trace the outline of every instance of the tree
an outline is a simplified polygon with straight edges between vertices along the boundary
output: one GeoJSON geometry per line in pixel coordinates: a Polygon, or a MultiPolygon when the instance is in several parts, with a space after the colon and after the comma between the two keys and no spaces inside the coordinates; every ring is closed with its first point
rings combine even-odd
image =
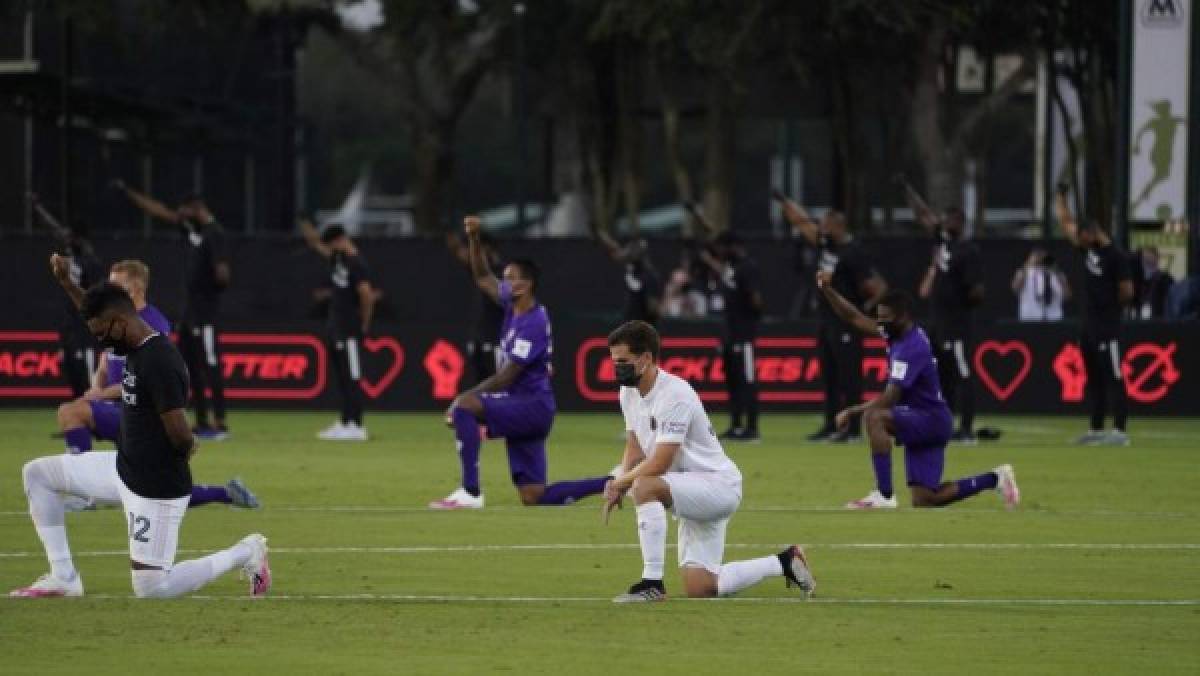
{"type": "Polygon", "coordinates": [[[413,0],[383,0],[384,24],[365,32],[339,28],[330,29],[330,35],[360,63],[385,83],[401,91],[402,122],[410,140],[415,160],[414,219],[420,232],[431,233],[444,229],[447,215],[451,212],[457,124],[485,75],[499,61],[502,36],[511,22],[512,4],[507,2],[479,2],[475,4],[413,0]]]}

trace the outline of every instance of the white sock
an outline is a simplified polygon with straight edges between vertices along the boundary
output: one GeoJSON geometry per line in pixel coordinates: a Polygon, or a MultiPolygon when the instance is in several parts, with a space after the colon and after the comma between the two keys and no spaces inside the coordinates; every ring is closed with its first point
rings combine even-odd
{"type": "Polygon", "coordinates": [[[193,592],[219,577],[239,566],[243,565],[250,559],[251,551],[250,546],[240,543],[228,549],[220,551],[199,559],[181,562],[172,568],[161,583],[157,595],[170,598],[193,592]]]}
{"type": "Polygon", "coordinates": [[[60,580],[73,580],[76,574],[66,534],[62,490],[67,489],[65,474],[60,458],[52,456],[29,461],[23,468],[23,483],[29,504],[30,514],[51,566],[51,573],[60,580]]]}
{"type": "Polygon", "coordinates": [[[666,541],[667,521],[665,509],[661,502],[653,501],[638,505],[636,509],[639,538],[644,565],[642,579],[663,580],[666,541]]]}
{"type": "Polygon", "coordinates": [[[66,581],[74,579],[76,572],[72,559],[64,525],[57,526],[37,526],[36,531],[44,546],[48,560],[51,566],[51,572],[56,578],[66,581]]]}
{"type": "Polygon", "coordinates": [[[733,562],[722,565],[719,571],[717,584],[718,596],[724,596],[731,595],[756,584],[768,577],[783,576],[783,570],[782,565],[777,555],[771,555],[762,558],[733,562]]]}

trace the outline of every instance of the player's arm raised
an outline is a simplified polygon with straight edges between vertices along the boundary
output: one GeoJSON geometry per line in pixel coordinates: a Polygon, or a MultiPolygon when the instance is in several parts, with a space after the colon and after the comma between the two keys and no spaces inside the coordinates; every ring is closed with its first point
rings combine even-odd
{"type": "Polygon", "coordinates": [[[135,190],[126,185],[123,181],[117,180],[112,185],[124,193],[139,209],[153,217],[171,224],[179,224],[181,219],[178,213],[152,197],[135,190]]]}
{"type": "Polygon", "coordinates": [[[1079,247],[1078,230],[1078,224],[1067,202],[1067,185],[1059,183],[1056,189],[1055,200],[1054,204],[1056,216],[1068,241],[1073,245],[1079,247]]]}
{"type": "Polygon", "coordinates": [[[70,278],[69,258],[56,254],[52,254],[50,258],[50,263],[52,271],[55,277],[69,297],[76,309],[82,309],[84,294],[84,290],[70,278]]]}
{"type": "Polygon", "coordinates": [[[325,258],[332,257],[332,249],[321,241],[320,236],[313,222],[308,218],[301,218],[298,222],[299,227],[302,235],[309,247],[325,258]]]}
{"type": "Polygon", "coordinates": [[[832,273],[827,271],[819,271],[816,277],[817,286],[838,316],[864,334],[871,335],[877,333],[876,323],[861,312],[833,288],[832,281],[832,273]]]}
{"type": "Polygon", "coordinates": [[[68,244],[70,239],[70,231],[61,224],[45,206],[40,200],[36,193],[30,192],[28,195],[28,199],[39,219],[63,245],[68,244]]]}
{"type": "Polygon", "coordinates": [[[473,277],[478,287],[490,298],[495,302],[500,303],[499,282],[490,268],[486,260],[480,236],[482,225],[481,219],[477,216],[472,215],[464,218],[464,229],[468,239],[469,261],[473,277]]]}
{"type": "Polygon", "coordinates": [[[801,236],[811,244],[816,244],[818,236],[818,225],[801,206],[776,189],[772,193],[772,197],[779,202],[783,210],[783,215],[792,227],[793,233],[801,236]]]}
{"type": "Polygon", "coordinates": [[[627,261],[620,245],[607,231],[597,228],[594,230],[596,239],[603,247],[611,259],[615,262],[622,263],[627,261]]]}
{"type": "Polygon", "coordinates": [[[895,179],[904,189],[907,201],[914,214],[914,219],[931,232],[935,231],[941,224],[940,220],[918,192],[907,180],[903,174],[898,174],[895,179]]]}
{"type": "Polygon", "coordinates": [[[455,259],[465,266],[469,266],[470,264],[468,247],[452,231],[445,234],[445,243],[448,250],[455,259]]]}

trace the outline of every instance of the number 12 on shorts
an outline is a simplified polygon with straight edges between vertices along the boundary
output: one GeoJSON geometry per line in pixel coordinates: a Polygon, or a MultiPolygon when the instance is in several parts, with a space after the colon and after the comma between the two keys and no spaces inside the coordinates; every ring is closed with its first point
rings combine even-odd
{"type": "Polygon", "coordinates": [[[133,513],[129,511],[129,534],[130,540],[145,543],[150,541],[146,535],[150,527],[150,520],[143,516],[137,516],[133,513]]]}

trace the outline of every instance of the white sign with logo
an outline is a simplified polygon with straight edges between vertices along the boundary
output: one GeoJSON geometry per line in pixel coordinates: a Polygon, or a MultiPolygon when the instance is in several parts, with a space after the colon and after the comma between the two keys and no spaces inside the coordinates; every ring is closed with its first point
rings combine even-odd
{"type": "Polygon", "coordinates": [[[1129,217],[1134,220],[1163,221],[1183,215],[1186,202],[1187,170],[1187,129],[1191,0],[1134,0],[1134,12],[1130,154],[1129,217]]]}

